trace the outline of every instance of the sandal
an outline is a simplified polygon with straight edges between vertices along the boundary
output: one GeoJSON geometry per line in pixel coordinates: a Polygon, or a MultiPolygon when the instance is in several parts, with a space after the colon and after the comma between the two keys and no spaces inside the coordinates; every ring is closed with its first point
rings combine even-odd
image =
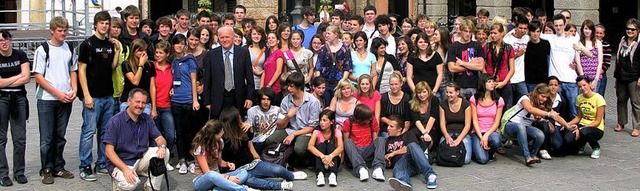
{"type": "Polygon", "coordinates": [[[496,151],[497,153],[502,155],[506,154],[506,152],[505,148],[501,146],[502,147],[497,148],[496,151]]]}
{"type": "Polygon", "coordinates": [[[631,134],[632,137],[636,137],[640,136],[640,130],[636,129],[634,129],[631,134]]]}
{"type": "Polygon", "coordinates": [[[619,124],[615,127],[614,131],[617,132],[619,132],[623,130],[624,128],[625,127],[619,124]]]}
{"type": "Polygon", "coordinates": [[[541,163],[541,160],[539,158],[535,157],[533,157],[532,160],[536,163],[541,163]]]}
{"type": "Polygon", "coordinates": [[[526,161],[525,165],[527,166],[531,166],[535,163],[537,162],[532,158],[530,158],[526,161]]]}

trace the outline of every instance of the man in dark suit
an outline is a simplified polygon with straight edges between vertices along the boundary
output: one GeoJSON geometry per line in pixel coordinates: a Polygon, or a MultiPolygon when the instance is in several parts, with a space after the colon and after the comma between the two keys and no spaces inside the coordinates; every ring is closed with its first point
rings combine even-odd
{"type": "Polygon", "coordinates": [[[251,107],[254,96],[254,83],[250,55],[248,49],[233,45],[232,41],[234,33],[232,27],[223,27],[218,30],[219,42],[221,46],[207,52],[207,54],[204,59],[204,68],[205,72],[203,80],[204,84],[203,99],[203,103],[210,111],[210,117],[217,119],[222,109],[226,107],[236,107],[244,117],[247,109],[251,107]]]}

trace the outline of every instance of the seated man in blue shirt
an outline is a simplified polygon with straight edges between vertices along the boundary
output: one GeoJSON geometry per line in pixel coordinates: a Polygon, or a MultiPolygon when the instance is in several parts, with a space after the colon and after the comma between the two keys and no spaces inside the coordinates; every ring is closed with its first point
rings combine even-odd
{"type": "MultiPolygon", "coordinates": [[[[106,155],[109,160],[107,166],[109,173],[117,183],[117,187],[121,190],[134,190],[138,185],[140,181],[138,175],[147,173],[150,159],[156,157],[164,160],[165,166],[168,162],[169,158],[169,152],[166,146],[166,140],[162,137],[149,114],[142,113],[145,107],[149,96],[147,92],[143,89],[135,88],[128,93],[128,106],[125,112],[121,112],[113,116],[109,121],[103,142],[106,146],[106,155]],[[149,147],[149,140],[152,138],[159,147],[149,147]]],[[[159,190],[163,179],[162,175],[156,177],[149,175],[155,190],[159,190]]],[[[152,190],[149,179],[145,185],[145,190],[152,190]]]]}

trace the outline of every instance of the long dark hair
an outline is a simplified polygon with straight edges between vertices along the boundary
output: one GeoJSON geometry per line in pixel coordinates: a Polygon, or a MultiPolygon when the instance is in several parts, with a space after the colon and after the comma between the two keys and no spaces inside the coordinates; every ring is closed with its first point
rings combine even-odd
{"type": "MultiPolygon", "coordinates": [[[[485,92],[489,90],[486,89],[486,83],[490,80],[496,81],[494,80],[496,80],[495,76],[493,76],[487,73],[484,73],[479,76],[477,90],[474,96],[476,100],[476,103],[478,103],[482,100],[485,100],[485,92]]],[[[495,90],[491,90],[490,97],[491,99],[495,101],[499,101],[500,97],[496,90],[494,89],[495,90]]]]}
{"type": "MultiPolygon", "coordinates": [[[[319,115],[319,118],[317,119],[322,119],[323,116],[325,116],[330,120],[334,122],[330,125],[330,129],[331,133],[329,141],[332,143],[335,143],[335,135],[334,135],[336,127],[335,118],[335,112],[328,109],[324,109],[319,115]]],[[[322,129],[319,124],[318,126],[315,127],[314,130],[318,130],[318,131],[322,132],[322,129]]]]}
{"type": "Polygon", "coordinates": [[[595,26],[594,22],[588,19],[583,21],[580,31],[580,42],[584,45],[586,46],[585,42],[587,38],[591,41],[593,47],[595,48],[596,41],[595,34],[595,26]],[[591,30],[592,32],[590,36],[585,36],[584,29],[587,28],[591,30]]]}
{"type": "Polygon", "coordinates": [[[247,136],[246,132],[241,130],[241,123],[242,123],[240,114],[238,110],[234,107],[227,107],[222,110],[219,120],[224,124],[224,132],[223,139],[231,144],[231,150],[237,151],[242,143],[242,142],[246,140],[247,136]]]}
{"type": "Polygon", "coordinates": [[[195,136],[192,142],[192,154],[199,146],[203,150],[206,156],[207,163],[212,163],[218,159],[217,156],[219,156],[217,153],[221,152],[222,145],[222,141],[218,139],[215,139],[215,135],[219,134],[223,130],[224,124],[217,120],[209,120],[198,132],[195,136]]]}

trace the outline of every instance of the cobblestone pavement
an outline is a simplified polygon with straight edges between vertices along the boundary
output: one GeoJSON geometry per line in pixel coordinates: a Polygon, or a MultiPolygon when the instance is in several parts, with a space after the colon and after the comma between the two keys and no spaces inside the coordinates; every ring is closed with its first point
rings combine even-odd
{"type": "MultiPolygon", "coordinates": [[[[640,144],[637,138],[630,137],[630,123],[623,132],[614,132],[616,117],[615,91],[613,84],[612,71],[610,71],[606,98],[608,106],[606,110],[606,126],[605,137],[601,140],[602,150],[602,155],[600,159],[592,159],[588,156],[592,150],[587,146],[585,154],[578,156],[571,156],[549,160],[543,160],[541,164],[536,164],[532,167],[525,166],[519,148],[515,147],[508,149],[507,155],[498,155],[497,160],[486,165],[481,165],[474,163],[458,168],[433,166],[438,176],[438,189],[449,190],[636,190],[640,188],[634,185],[640,178],[640,144]]],[[[82,123],[81,114],[81,101],[75,101],[66,137],[68,141],[65,152],[65,157],[67,162],[66,169],[74,173],[76,178],[68,180],[56,178],[53,185],[42,185],[38,172],[40,168],[38,122],[35,97],[32,91],[34,87],[34,81],[26,86],[29,91],[30,109],[31,113],[27,126],[27,163],[26,175],[29,179],[29,183],[22,185],[16,183],[11,187],[0,187],[0,190],[68,190],[79,191],[86,190],[99,191],[110,190],[111,183],[108,175],[98,175],[98,182],[85,182],[79,178],[78,169],[78,148],[80,129],[82,123]]],[[[343,167],[338,175],[338,187],[315,187],[315,173],[305,169],[309,176],[308,180],[294,181],[294,190],[392,190],[388,183],[375,181],[371,179],[367,182],[361,182],[351,174],[351,170],[343,167]]],[[[179,175],[177,171],[169,172],[170,190],[193,190],[192,181],[192,175],[179,175]]],[[[427,190],[421,176],[417,175],[412,178],[413,185],[415,190],[427,190]]],[[[7,146],[8,161],[12,161],[12,147],[10,137],[7,146]]],[[[384,177],[391,178],[391,170],[387,169],[384,177]]],[[[143,190],[141,185],[137,190],[143,190]]],[[[167,189],[163,183],[163,190],[167,189]]],[[[177,162],[172,160],[173,165],[177,162]]]]}

